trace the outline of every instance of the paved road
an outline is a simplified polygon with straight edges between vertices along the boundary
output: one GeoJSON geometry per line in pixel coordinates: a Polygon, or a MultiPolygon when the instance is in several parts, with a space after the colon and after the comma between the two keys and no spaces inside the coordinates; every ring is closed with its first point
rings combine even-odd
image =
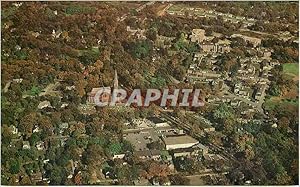
{"type": "Polygon", "coordinates": [[[229,92],[229,88],[225,83],[225,89],[223,90],[223,94],[226,94],[227,96],[228,97],[240,100],[244,102],[249,105],[253,106],[256,109],[261,113],[264,114],[264,109],[263,111],[262,105],[264,102],[266,94],[265,92],[268,87],[267,85],[263,85],[262,96],[261,96],[259,101],[258,102],[254,102],[250,100],[249,100],[246,98],[238,96],[229,92]]]}
{"type": "Polygon", "coordinates": [[[44,89],[43,90],[39,95],[39,96],[48,95],[53,95],[61,93],[59,91],[55,91],[55,89],[61,84],[58,82],[55,83],[54,84],[52,83],[50,84],[44,89]]]}
{"type": "Polygon", "coordinates": [[[175,84],[179,84],[180,82],[180,81],[176,79],[172,76],[170,75],[169,77],[171,81],[175,84]]]}
{"type": "Polygon", "coordinates": [[[10,86],[12,81],[9,81],[9,83],[8,81],[3,89],[4,93],[8,92],[8,90],[10,86]]]}
{"type": "Polygon", "coordinates": [[[212,171],[207,171],[205,172],[193,175],[185,176],[185,177],[189,178],[196,177],[200,177],[209,175],[210,176],[224,174],[228,174],[228,172],[226,171],[220,172],[220,173],[212,171]]]}
{"type": "Polygon", "coordinates": [[[265,102],[266,90],[267,90],[269,86],[268,85],[264,85],[263,87],[262,94],[260,98],[260,99],[257,104],[258,104],[259,107],[260,105],[261,109],[264,102],[265,102]]]}
{"type": "Polygon", "coordinates": [[[157,13],[158,16],[163,16],[165,14],[166,10],[167,10],[174,4],[168,4],[165,8],[157,13]]]}

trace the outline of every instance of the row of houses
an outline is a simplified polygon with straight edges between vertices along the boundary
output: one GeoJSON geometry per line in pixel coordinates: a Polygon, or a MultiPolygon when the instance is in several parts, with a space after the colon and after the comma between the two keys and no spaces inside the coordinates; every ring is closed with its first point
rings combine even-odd
{"type": "Polygon", "coordinates": [[[222,75],[219,73],[212,71],[197,70],[189,69],[188,71],[187,69],[187,74],[189,77],[200,78],[200,79],[202,78],[203,79],[208,78],[212,78],[216,79],[221,77],[222,75]]]}
{"type": "Polygon", "coordinates": [[[216,43],[208,42],[202,42],[201,44],[200,42],[200,47],[202,52],[209,53],[225,53],[230,51],[231,49],[231,47],[229,45],[216,43]]]}
{"type": "Polygon", "coordinates": [[[261,46],[261,42],[262,40],[260,38],[252,37],[240,34],[234,34],[230,36],[232,37],[230,38],[237,38],[237,37],[241,38],[245,41],[250,43],[255,47],[259,46],[260,44],[261,46]]]}

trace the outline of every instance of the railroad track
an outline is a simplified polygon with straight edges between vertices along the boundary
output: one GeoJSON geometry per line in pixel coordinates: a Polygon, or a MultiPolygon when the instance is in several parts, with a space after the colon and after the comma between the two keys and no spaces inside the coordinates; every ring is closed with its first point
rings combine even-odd
{"type": "MultiPolygon", "coordinates": [[[[162,111],[161,114],[162,117],[169,121],[178,128],[180,128],[186,131],[186,132],[190,132],[191,128],[189,125],[177,119],[169,112],[162,111]]],[[[210,149],[215,150],[213,151],[217,152],[226,159],[232,161],[236,163],[239,163],[235,157],[223,148],[214,144],[210,143],[206,143],[206,145],[210,147],[210,149]]],[[[192,136],[197,139],[199,139],[204,136],[201,135],[196,133],[195,133],[192,136]]]]}

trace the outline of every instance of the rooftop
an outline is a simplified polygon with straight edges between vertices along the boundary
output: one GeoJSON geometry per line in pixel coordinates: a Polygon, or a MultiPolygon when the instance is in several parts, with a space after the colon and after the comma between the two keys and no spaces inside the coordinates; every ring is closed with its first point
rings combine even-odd
{"type": "Polygon", "coordinates": [[[147,119],[156,124],[160,123],[164,123],[167,122],[157,117],[148,117],[147,119]]]}
{"type": "Polygon", "coordinates": [[[109,87],[100,87],[98,88],[92,88],[92,91],[88,94],[91,95],[96,95],[96,93],[102,89],[103,89],[103,92],[107,92],[110,93],[111,92],[111,88],[109,87]]]}
{"type": "Polygon", "coordinates": [[[171,136],[164,138],[164,141],[166,145],[182,144],[193,143],[198,143],[198,140],[195,139],[190,136],[186,135],[181,135],[177,136],[171,136]]]}
{"type": "Polygon", "coordinates": [[[147,145],[147,144],[152,142],[160,140],[157,134],[154,130],[155,129],[148,129],[150,130],[137,132],[126,134],[124,138],[125,139],[131,143],[134,147],[135,150],[138,151],[148,150],[147,145]]]}

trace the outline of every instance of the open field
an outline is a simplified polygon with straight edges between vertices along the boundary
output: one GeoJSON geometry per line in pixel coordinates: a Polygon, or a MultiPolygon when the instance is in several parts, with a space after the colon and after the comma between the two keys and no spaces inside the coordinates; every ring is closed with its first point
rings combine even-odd
{"type": "Polygon", "coordinates": [[[273,110],[276,106],[283,105],[294,105],[298,106],[299,104],[299,103],[298,99],[281,99],[278,97],[273,97],[269,99],[264,103],[264,106],[265,110],[273,110]]]}
{"type": "Polygon", "coordinates": [[[299,64],[297,63],[285,63],[287,64],[283,64],[283,69],[284,73],[291,75],[298,76],[299,74],[299,64]]]}

